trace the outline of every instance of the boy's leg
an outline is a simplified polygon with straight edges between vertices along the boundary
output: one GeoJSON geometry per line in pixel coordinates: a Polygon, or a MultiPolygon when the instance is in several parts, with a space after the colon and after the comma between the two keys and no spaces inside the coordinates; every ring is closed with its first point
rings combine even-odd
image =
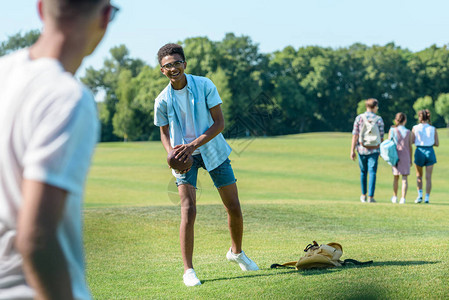
{"type": "Polygon", "coordinates": [[[242,214],[239,200],[238,195],[238,191],[236,183],[235,183],[222,187],[218,189],[220,196],[225,207],[228,215],[228,225],[231,237],[232,252],[237,254],[241,252],[242,239],[243,231],[243,218],[242,214]]]}
{"type": "Polygon", "coordinates": [[[238,264],[243,271],[255,271],[259,269],[256,263],[249,259],[241,248],[243,231],[243,219],[239,201],[236,183],[235,183],[218,188],[218,190],[228,214],[228,224],[231,236],[231,241],[232,245],[225,257],[230,261],[238,264]]]}
{"type": "MultiPolygon", "coordinates": [[[[364,200],[366,200],[367,188],[367,177],[368,171],[367,160],[367,156],[365,155],[360,155],[359,153],[359,162],[360,172],[361,192],[361,196],[363,196],[364,198],[364,200]]],[[[362,197],[361,198],[362,201],[362,197]]]]}
{"type": "Polygon", "coordinates": [[[215,184],[228,214],[228,222],[231,238],[231,247],[225,257],[230,261],[238,264],[243,271],[250,271],[259,270],[257,264],[247,257],[243,250],[241,249],[243,232],[243,218],[240,206],[236,181],[229,159],[226,159],[219,167],[209,172],[209,173],[215,184]]]}
{"type": "Polygon", "coordinates": [[[378,164],[378,159],[379,155],[378,153],[374,153],[368,156],[368,168],[369,178],[368,197],[368,201],[372,201],[374,197],[376,180],[376,176],[378,164]]]}
{"type": "Polygon", "coordinates": [[[184,266],[185,271],[193,267],[192,258],[193,254],[194,242],[194,224],[196,216],[196,190],[192,185],[188,184],[183,184],[178,186],[179,193],[181,202],[181,214],[180,235],[180,239],[181,249],[184,266]]]}

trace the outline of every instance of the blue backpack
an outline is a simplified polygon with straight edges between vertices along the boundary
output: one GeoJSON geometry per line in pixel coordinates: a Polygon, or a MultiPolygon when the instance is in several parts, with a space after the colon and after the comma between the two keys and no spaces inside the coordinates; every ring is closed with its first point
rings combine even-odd
{"type": "Polygon", "coordinates": [[[396,134],[395,130],[392,131],[392,136],[391,138],[384,141],[380,144],[380,155],[388,164],[392,166],[396,166],[399,160],[396,146],[397,142],[395,138],[396,134]]]}

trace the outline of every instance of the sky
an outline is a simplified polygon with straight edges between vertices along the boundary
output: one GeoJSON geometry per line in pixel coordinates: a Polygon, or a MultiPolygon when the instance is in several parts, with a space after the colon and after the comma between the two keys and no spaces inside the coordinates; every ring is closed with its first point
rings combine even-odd
{"type": "MultiPolygon", "coordinates": [[[[213,41],[221,41],[227,33],[231,32],[238,36],[244,35],[250,37],[253,43],[258,44],[261,53],[270,53],[292,45],[295,49],[311,45],[336,48],[349,46],[357,42],[369,45],[384,45],[391,42],[415,52],[422,50],[434,44],[440,47],[449,43],[449,19],[447,15],[449,8],[449,0],[378,0],[374,1],[358,0],[229,0],[225,1],[205,0],[180,1],[176,0],[155,1],[147,0],[110,0],[121,9],[111,25],[104,39],[95,52],[83,61],[77,75],[82,76],[86,67],[100,68],[112,47],[124,44],[130,50],[130,57],[142,59],[153,67],[157,64],[156,53],[161,46],[170,42],[178,42],[191,37],[206,37],[213,41]]],[[[0,0],[1,5],[0,18],[0,42],[17,33],[42,28],[42,24],[37,14],[36,0],[0,0]]]]}

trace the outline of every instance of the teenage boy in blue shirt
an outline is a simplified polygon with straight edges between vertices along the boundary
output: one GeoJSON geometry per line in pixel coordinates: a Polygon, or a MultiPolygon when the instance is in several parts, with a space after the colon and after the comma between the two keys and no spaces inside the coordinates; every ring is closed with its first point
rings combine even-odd
{"type": "Polygon", "coordinates": [[[158,60],[161,67],[161,72],[171,81],[155,100],[154,113],[154,124],[160,127],[161,141],[167,153],[174,149],[177,159],[186,160],[192,155],[194,161],[192,167],[184,172],[171,170],[176,179],[181,202],[181,214],[180,239],[184,268],[183,280],[186,286],[193,286],[202,284],[194,271],[192,261],[194,238],[194,225],[196,214],[196,187],[198,168],[202,167],[208,171],[219,193],[228,214],[228,222],[231,238],[231,247],[226,255],[228,260],[239,264],[243,271],[258,270],[258,266],[244,254],[241,248],[243,231],[243,219],[239,201],[236,180],[228,157],[232,150],[221,133],[224,128],[224,119],[221,107],[222,102],[214,84],[207,78],[184,73],[187,65],[182,46],[175,44],[167,44],[158,50],[158,60]]]}

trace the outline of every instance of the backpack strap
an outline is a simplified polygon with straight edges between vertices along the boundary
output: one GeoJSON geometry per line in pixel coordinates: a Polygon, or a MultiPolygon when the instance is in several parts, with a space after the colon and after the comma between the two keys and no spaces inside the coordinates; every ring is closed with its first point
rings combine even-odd
{"type": "Polygon", "coordinates": [[[369,125],[369,121],[368,120],[365,113],[364,113],[360,115],[362,116],[361,117],[365,125],[369,125]]]}
{"type": "Polygon", "coordinates": [[[389,135],[389,139],[393,141],[397,146],[398,143],[397,139],[398,137],[398,131],[397,127],[392,127],[390,130],[389,135]]]}
{"type": "MultiPolygon", "coordinates": [[[[364,113],[360,115],[362,116],[361,117],[365,123],[365,124],[369,124],[370,123],[367,118],[365,113],[364,113]]],[[[377,124],[377,123],[381,117],[377,115],[376,115],[374,119],[372,121],[373,124],[377,124]]]]}
{"type": "Polygon", "coordinates": [[[372,264],[373,262],[372,260],[364,262],[362,262],[352,259],[346,259],[342,262],[340,263],[344,266],[345,266],[349,263],[351,263],[355,265],[365,265],[372,264]]]}
{"type": "Polygon", "coordinates": [[[297,262],[295,261],[293,262],[288,262],[281,265],[282,264],[273,264],[269,267],[272,269],[277,268],[279,268],[296,269],[296,267],[288,267],[291,266],[295,266],[297,262]]]}
{"type": "MultiPolygon", "coordinates": [[[[343,261],[339,261],[342,266],[346,266],[349,264],[357,265],[359,266],[368,265],[373,263],[373,260],[363,262],[353,259],[346,259],[343,261]]],[[[269,267],[272,269],[279,268],[293,269],[296,269],[296,267],[289,267],[291,266],[295,266],[297,262],[295,261],[293,262],[288,262],[281,265],[282,264],[273,264],[269,267]]]]}

